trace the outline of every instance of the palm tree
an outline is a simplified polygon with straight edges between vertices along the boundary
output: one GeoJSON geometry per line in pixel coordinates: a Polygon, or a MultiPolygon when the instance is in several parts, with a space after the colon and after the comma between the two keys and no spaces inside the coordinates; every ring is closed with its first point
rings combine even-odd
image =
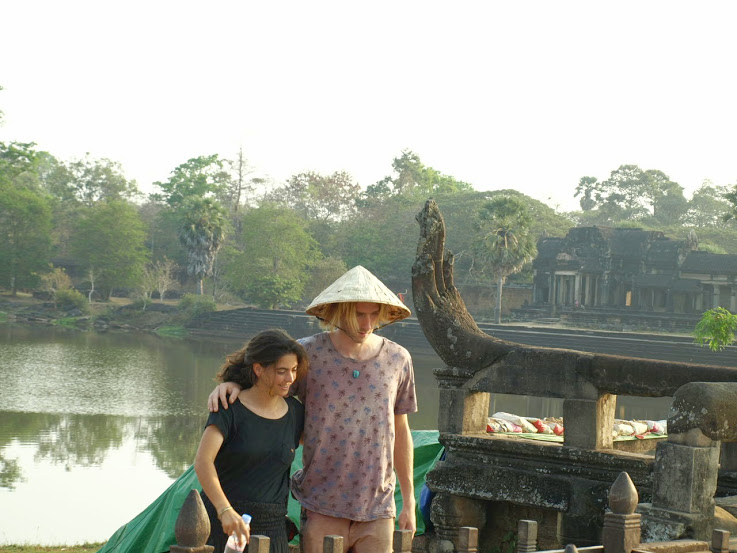
{"type": "Polygon", "coordinates": [[[525,203],[515,198],[503,196],[486,202],[482,207],[479,213],[478,221],[481,234],[477,240],[477,261],[481,262],[483,270],[490,271],[496,284],[495,322],[499,324],[501,320],[502,287],[509,275],[519,272],[525,264],[531,262],[537,253],[535,241],[530,230],[532,219],[525,203]]]}
{"type": "Polygon", "coordinates": [[[211,274],[215,257],[225,238],[226,226],[225,210],[212,198],[192,198],[185,203],[183,222],[179,232],[179,238],[187,252],[187,273],[198,278],[198,294],[203,295],[203,279],[211,274]]]}

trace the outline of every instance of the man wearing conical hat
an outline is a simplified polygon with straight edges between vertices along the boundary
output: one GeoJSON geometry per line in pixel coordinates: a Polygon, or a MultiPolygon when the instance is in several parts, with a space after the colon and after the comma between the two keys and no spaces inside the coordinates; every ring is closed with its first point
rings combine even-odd
{"type": "MultiPolygon", "coordinates": [[[[365,553],[391,553],[395,513],[394,500],[395,470],[402,495],[402,510],[399,516],[399,529],[416,530],[413,478],[413,447],[407,415],[417,410],[412,362],[407,349],[373,332],[379,328],[407,317],[411,312],[382,282],[362,266],[357,266],[340,277],[313,300],[306,312],[317,317],[325,332],[299,340],[307,351],[310,363],[308,374],[293,391],[305,404],[303,468],[292,477],[292,493],[303,506],[301,531],[303,552],[322,553],[324,535],[340,535],[344,536],[344,552],[365,553]]],[[[217,410],[219,401],[227,408],[228,396],[233,400],[240,390],[232,383],[223,383],[212,392],[208,402],[211,410],[217,410]]]]}

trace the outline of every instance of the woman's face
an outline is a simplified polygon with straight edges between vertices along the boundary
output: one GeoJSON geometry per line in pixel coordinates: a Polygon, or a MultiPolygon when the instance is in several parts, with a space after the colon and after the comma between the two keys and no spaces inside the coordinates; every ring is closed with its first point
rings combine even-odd
{"type": "Polygon", "coordinates": [[[264,386],[271,396],[277,395],[287,397],[291,386],[295,380],[297,375],[298,359],[294,353],[284,354],[276,363],[267,367],[263,367],[256,363],[254,367],[258,380],[257,385],[264,386]]]}

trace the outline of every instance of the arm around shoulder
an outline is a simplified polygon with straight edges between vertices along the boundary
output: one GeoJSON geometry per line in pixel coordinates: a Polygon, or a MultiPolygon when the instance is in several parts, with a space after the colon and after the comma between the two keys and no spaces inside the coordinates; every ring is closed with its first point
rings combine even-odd
{"type": "Polygon", "coordinates": [[[237,384],[233,382],[224,382],[215,387],[215,388],[208,397],[208,408],[210,412],[218,412],[220,402],[224,409],[228,409],[229,405],[235,402],[242,388],[237,384]]]}

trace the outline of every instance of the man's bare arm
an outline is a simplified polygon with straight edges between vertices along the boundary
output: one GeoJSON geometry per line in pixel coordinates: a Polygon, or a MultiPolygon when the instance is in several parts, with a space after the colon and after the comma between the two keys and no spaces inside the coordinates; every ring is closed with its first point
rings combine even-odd
{"type": "Polygon", "coordinates": [[[395,435],[394,458],[394,467],[402,496],[402,510],[399,515],[399,529],[416,531],[416,503],[414,494],[413,471],[413,443],[407,415],[395,415],[395,435]]]}

